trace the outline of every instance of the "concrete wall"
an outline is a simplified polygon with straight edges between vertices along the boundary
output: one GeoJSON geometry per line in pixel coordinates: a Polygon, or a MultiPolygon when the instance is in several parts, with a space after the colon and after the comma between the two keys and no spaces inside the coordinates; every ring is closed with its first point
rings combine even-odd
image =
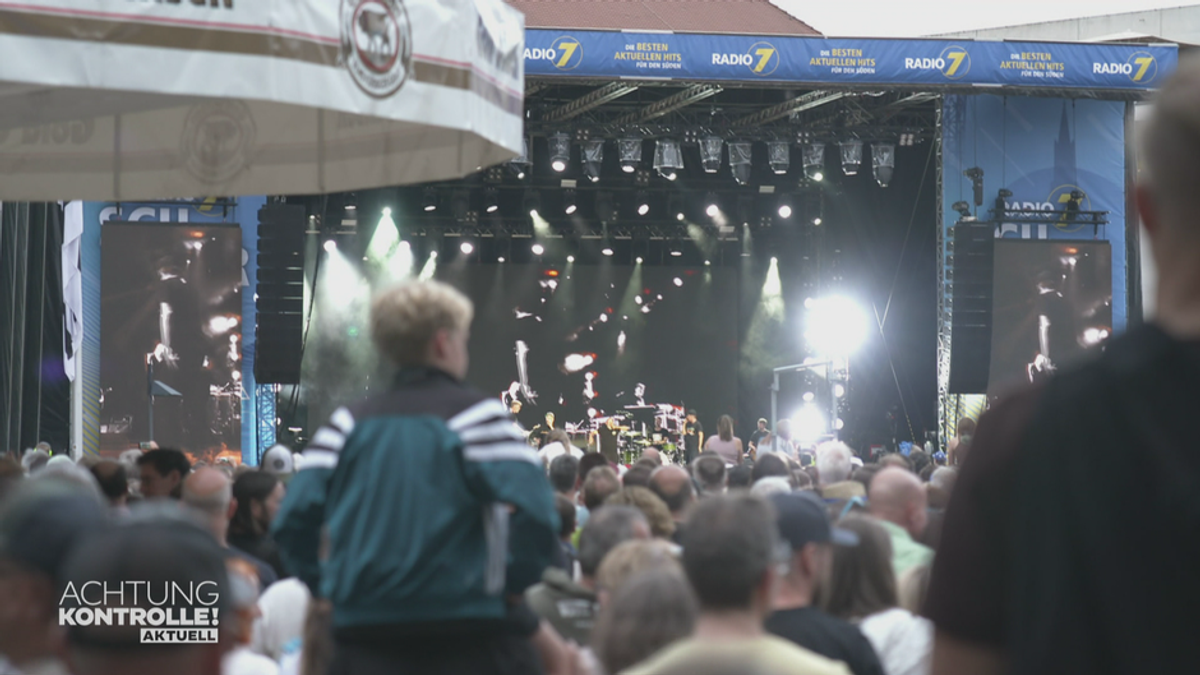
{"type": "Polygon", "coordinates": [[[1134,33],[1158,37],[1181,44],[1194,45],[1200,44],[1200,4],[1174,8],[1142,11],[978,30],[942,34],[936,37],[950,37],[996,39],[1021,39],[1055,41],[1088,41],[1124,33],[1134,33]]]}

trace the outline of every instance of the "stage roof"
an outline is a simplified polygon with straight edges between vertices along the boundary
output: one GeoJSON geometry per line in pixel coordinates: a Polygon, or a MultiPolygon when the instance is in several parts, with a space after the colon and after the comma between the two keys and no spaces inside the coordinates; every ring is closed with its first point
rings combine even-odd
{"type": "Polygon", "coordinates": [[[527,28],[582,30],[670,31],[697,33],[763,35],[820,36],[818,31],[765,0],[505,0],[508,4],[525,13],[527,28]]]}

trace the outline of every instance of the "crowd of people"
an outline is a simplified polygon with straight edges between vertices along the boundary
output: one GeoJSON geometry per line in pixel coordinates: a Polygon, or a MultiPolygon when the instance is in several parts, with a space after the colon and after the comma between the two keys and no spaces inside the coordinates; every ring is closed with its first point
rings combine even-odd
{"type": "Polygon", "coordinates": [[[1200,595],[1192,565],[1200,552],[1200,460],[1191,443],[1190,417],[1200,364],[1200,233],[1192,223],[1200,167],[1200,62],[1185,62],[1164,91],[1147,132],[1151,178],[1137,195],[1161,271],[1158,325],[1131,330],[1096,361],[1000,401],[978,424],[964,420],[945,465],[920,450],[865,460],[836,440],[798,453],[785,425],[769,432],[765,419],[744,445],[723,417],[705,443],[697,422],[695,453],[681,466],[648,449],[631,467],[548,433],[543,453],[531,449],[504,404],[465,385],[473,307],[458,291],[435,281],[397,285],[373,301],[371,328],[374,343],[399,370],[392,390],[336,410],[300,455],[274,447],[257,468],[192,462],[178,449],[132,450],[115,459],[73,461],[42,447],[0,464],[0,675],[21,675],[486,673],[569,675],[872,675],[1191,672],[1191,617],[1200,595]],[[162,617],[167,604],[178,625],[210,638],[146,645],[146,630],[111,617],[162,617]]]}

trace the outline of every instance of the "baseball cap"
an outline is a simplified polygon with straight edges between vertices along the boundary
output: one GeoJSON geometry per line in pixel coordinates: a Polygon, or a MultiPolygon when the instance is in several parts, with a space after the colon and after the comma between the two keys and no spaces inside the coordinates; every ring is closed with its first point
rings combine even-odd
{"type": "Polygon", "coordinates": [[[694,416],[698,415],[695,409],[688,409],[686,413],[686,415],[694,416]]]}
{"type": "MultiPolygon", "coordinates": [[[[80,600],[68,592],[70,583],[78,590],[85,584],[99,584],[106,590],[104,608],[169,608],[175,611],[209,608],[219,623],[231,608],[230,589],[225,553],[208,532],[200,526],[186,510],[174,501],[140,503],[131,508],[129,516],[106,529],[87,536],[75,547],[64,563],[61,584],[64,609],[82,607],[80,600]],[[143,589],[140,593],[130,592],[134,584],[143,589]],[[124,595],[115,594],[116,589],[126,590],[124,595]],[[172,589],[168,600],[167,589],[172,589]]],[[[73,644],[100,649],[123,649],[141,644],[139,627],[127,625],[76,625],[68,627],[68,639],[73,644]]]]}
{"type": "Polygon", "coordinates": [[[858,536],[850,531],[831,526],[824,504],[812,493],[802,491],[772,494],[768,498],[775,509],[777,526],[781,539],[787,542],[793,551],[797,551],[809,543],[832,543],[843,546],[856,546],[859,542],[858,536]]]}
{"type": "Polygon", "coordinates": [[[55,475],[24,481],[6,501],[0,513],[0,555],[45,574],[57,580],[62,570],[62,563],[73,546],[87,533],[102,528],[108,522],[108,511],[98,492],[92,493],[80,489],[79,484],[55,475]]]}
{"type": "Polygon", "coordinates": [[[264,454],[261,465],[262,470],[277,476],[283,476],[293,474],[295,469],[292,453],[287,447],[281,444],[277,444],[271,448],[264,454]]]}

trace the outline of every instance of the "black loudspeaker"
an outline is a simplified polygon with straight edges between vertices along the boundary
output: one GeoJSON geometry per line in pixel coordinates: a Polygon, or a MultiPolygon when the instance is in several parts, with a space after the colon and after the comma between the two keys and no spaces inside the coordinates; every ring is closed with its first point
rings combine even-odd
{"type": "Polygon", "coordinates": [[[257,274],[255,374],[258,384],[299,384],[303,337],[304,257],[306,214],[304,206],[284,204],[270,204],[259,210],[257,274]]]}
{"type": "Polygon", "coordinates": [[[989,380],[991,352],[993,305],[994,226],[960,223],[955,226],[953,235],[952,288],[951,353],[948,392],[954,394],[986,394],[989,380]]]}

